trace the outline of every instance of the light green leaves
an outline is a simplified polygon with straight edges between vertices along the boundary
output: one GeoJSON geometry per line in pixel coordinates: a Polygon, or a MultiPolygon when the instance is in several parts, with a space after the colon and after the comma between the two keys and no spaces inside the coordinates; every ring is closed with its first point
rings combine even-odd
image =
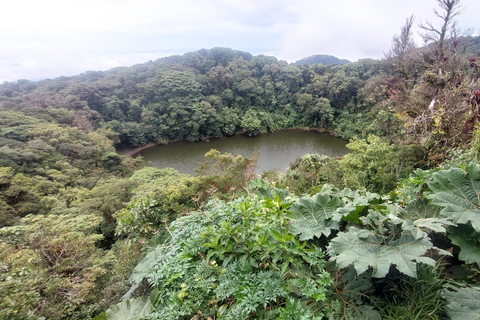
{"type": "Polygon", "coordinates": [[[108,320],[139,320],[143,318],[149,314],[151,310],[151,303],[149,297],[143,297],[125,301],[111,307],[106,311],[106,315],[108,320]]]}
{"type": "Polygon", "coordinates": [[[472,288],[452,288],[453,290],[445,290],[443,294],[446,300],[449,302],[446,310],[449,317],[453,320],[480,320],[480,287],[474,287],[472,288]]]}
{"type": "Polygon", "coordinates": [[[464,261],[469,264],[476,263],[480,266],[480,237],[479,233],[474,231],[470,226],[461,225],[458,227],[452,228],[449,233],[449,237],[454,245],[458,246],[461,249],[458,256],[460,260],[464,261]]]}
{"type": "Polygon", "coordinates": [[[406,209],[405,216],[413,221],[420,219],[435,218],[439,216],[440,208],[435,206],[429,205],[429,200],[427,199],[421,198],[409,204],[406,209]]]}
{"type": "Polygon", "coordinates": [[[417,199],[417,200],[408,205],[406,209],[403,217],[407,219],[411,219],[413,226],[417,228],[428,229],[440,233],[446,233],[446,226],[456,225],[450,221],[445,218],[438,217],[440,212],[440,208],[429,204],[429,199],[417,199]]]}
{"type": "Polygon", "coordinates": [[[290,227],[291,232],[296,235],[300,235],[299,240],[308,240],[313,238],[314,236],[319,237],[323,234],[328,237],[330,234],[332,229],[338,229],[338,223],[341,219],[341,215],[336,213],[337,209],[344,207],[346,205],[337,197],[331,197],[326,194],[318,194],[311,197],[305,197],[300,199],[290,207],[290,211],[298,218],[293,221],[290,227]]]}
{"type": "Polygon", "coordinates": [[[452,219],[455,224],[467,224],[470,222],[475,231],[480,232],[480,169],[476,164],[471,163],[467,166],[466,171],[458,168],[447,170],[443,170],[433,174],[432,179],[428,184],[429,188],[434,192],[427,197],[432,199],[432,204],[442,207],[441,214],[452,219]]]}
{"type": "Polygon", "coordinates": [[[434,205],[445,207],[439,212],[443,215],[453,220],[459,227],[449,228],[449,237],[452,241],[452,243],[460,247],[459,258],[468,263],[476,263],[480,265],[480,246],[478,245],[480,237],[480,169],[478,165],[471,163],[467,165],[465,171],[458,168],[447,170],[443,170],[433,174],[432,179],[428,184],[433,193],[428,196],[434,205]]]}
{"type": "Polygon", "coordinates": [[[371,267],[373,268],[372,276],[380,278],[385,276],[389,271],[391,265],[395,265],[400,272],[412,277],[416,277],[416,265],[419,261],[430,265],[434,265],[434,260],[426,257],[422,257],[428,249],[432,248],[432,244],[428,237],[416,238],[410,234],[404,234],[399,238],[385,238],[381,232],[362,230],[353,227],[347,232],[342,232],[330,242],[329,249],[333,259],[337,262],[338,267],[343,268],[353,263],[358,274],[361,274],[371,267]]]}

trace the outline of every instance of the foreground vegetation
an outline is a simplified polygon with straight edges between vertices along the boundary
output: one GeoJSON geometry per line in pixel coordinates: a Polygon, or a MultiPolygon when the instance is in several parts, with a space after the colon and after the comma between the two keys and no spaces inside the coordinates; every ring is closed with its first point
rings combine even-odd
{"type": "Polygon", "coordinates": [[[0,319],[414,319],[478,319],[479,309],[479,213],[480,168],[477,161],[480,148],[479,109],[478,38],[456,36],[452,21],[460,11],[460,1],[440,0],[439,28],[434,22],[423,25],[431,45],[417,49],[411,41],[412,18],[394,39],[391,51],[383,61],[365,60],[341,66],[296,66],[268,57],[219,48],[166,58],[136,66],[36,82],[21,80],[0,86],[0,319]],[[194,178],[171,169],[150,168],[140,159],[127,158],[118,153],[121,149],[139,146],[149,142],[193,141],[242,133],[252,135],[283,128],[314,128],[349,139],[350,154],[338,159],[306,154],[293,163],[286,172],[264,172],[260,178],[254,175],[255,155],[235,156],[211,150],[194,178]]]}

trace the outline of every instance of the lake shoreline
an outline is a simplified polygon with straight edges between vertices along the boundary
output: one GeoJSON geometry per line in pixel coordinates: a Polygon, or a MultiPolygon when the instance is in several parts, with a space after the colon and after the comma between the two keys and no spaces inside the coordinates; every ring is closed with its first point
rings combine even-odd
{"type": "MultiPolygon", "coordinates": [[[[134,156],[143,150],[149,148],[162,145],[167,145],[172,144],[178,142],[185,142],[188,140],[180,140],[176,141],[170,141],[166,144],[156,143],[149,143],[143,146],[127,149],[118,152],[121,154],[128,157],[132,157],[134,156]]],[[[306,127],[304,128],[293,128],[279,129],[270,133],[273,133],[279,131],[296,131],[294,130],[310,132],[311,131],[318,132],[322,134],[330,135],[331,136],[335,136],[334,132],[326,129],[316,128],[310,128],[306,127]]],[[[211,140],[218,139],[225,139],[232,136],[224,136],[222,137],[209,137],[193,142],[205,141],[207,142],[211,140]]],[[[241,132],[234,135],[233,136],[246,134],[245,132],[241,132]]],[[[264,134],[269,132],[261,133],[258,135],[264,134]]]]}

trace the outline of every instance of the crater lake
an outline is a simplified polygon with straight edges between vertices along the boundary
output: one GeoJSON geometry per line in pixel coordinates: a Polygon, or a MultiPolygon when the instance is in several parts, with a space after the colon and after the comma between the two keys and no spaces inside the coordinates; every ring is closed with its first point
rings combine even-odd
{"type": "Polygon", "coordinates": [[[206,161],[205,154],[212,149],[216,149],[222,153],[240,154],[245,157],[251,156],[257,150],[258,157],[256,173],[275,169],[284,171],[291,162],[304,155],[315,153],[332,157],[340,157],[350,152],[346,147],[348,141],[314,131],[292,130],[261,134],[252,138],[242,134],[221,139],[213,139],[209,141],[187,142],[176,142],[165,145],[159,145],[147,148],[138,152],[134,156],[142,156],[145,160],[150,161],[152,166],[159,168],[172,167],[180,172],[195,175],[200,163],[206,161]]]}

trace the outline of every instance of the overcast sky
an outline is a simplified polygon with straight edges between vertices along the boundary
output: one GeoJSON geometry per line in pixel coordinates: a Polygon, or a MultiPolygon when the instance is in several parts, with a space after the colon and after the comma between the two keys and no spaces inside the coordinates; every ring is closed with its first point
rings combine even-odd
{"type": "MultiPolygon", "coordinates": [[[[128,66],[174,54],[180,54],[206,48],[225,47],[257,54],[273,55],[282,60],[293,62],[313,54],[329,54],[353,61],[363,58],[381,59],[390,46],[393,35],[398,33],[406,18],[413,14],[418,22],[428,20],[438,25],[431,11],[438,6],[435,0],[195,0],[11,0],[2,4],[2,13],[0,21],[0,82],[22,79],[34,80],[79,74],[89,70],[106,70],[118,66],[128,66]]],[[[458,19],[460,29],[472,29],[474,34],[478,34],[480,27],[478,15],[480,8],[480,0],[461,0],[466,10],[458,19]]]]}

